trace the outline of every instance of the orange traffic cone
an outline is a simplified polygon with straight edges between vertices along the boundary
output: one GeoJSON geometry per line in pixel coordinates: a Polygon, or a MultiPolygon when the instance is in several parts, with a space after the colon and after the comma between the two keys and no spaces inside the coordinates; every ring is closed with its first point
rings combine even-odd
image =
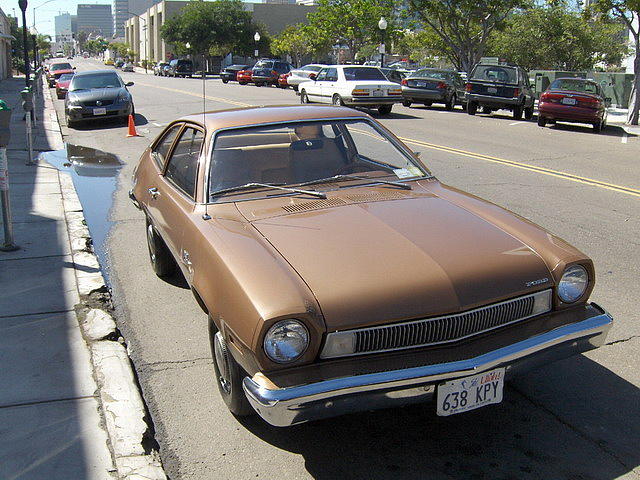
{"type": "Polygon", "coordinates": [[[128,133],[127,137],[135,137],[139,136],[136,131],[134,118],[132,114],[130,114],[128,118],[128,133]]]}

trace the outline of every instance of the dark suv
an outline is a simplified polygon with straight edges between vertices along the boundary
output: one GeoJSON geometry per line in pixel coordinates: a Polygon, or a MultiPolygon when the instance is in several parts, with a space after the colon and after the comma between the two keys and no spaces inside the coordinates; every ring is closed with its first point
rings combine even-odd
{"type": "Polygon", "coordinates": [[[530,84],[527,72],[519,66],[502,63],[498,64],[485,64],[481,63],[476,65],[468,78],[466,86],[467,98],[467,110],[470,116],[476,114],[478,107],[482,107],[482,112],[488,114],[495,110],[503,109],[512,110],[514,119],[520,119],[523,114],[526,120],[532,119],[534,107],[534,94],[530,84]]]}
{"type": "Polygon", "coordinates": [[[278,79],[281,74],[287,73],[293,69],[293,66],[287,62],[276,60],[264,59],[257,62],[252,69],[252,80],[255,85],[259,87],[266,84],[277,86],[278,84],[278,79]]]}
{"type": "Polygon", "coordinates": [[[170,61],[168,68],[165,74],[168,76],[177,77],[192,77],[193,73],[193,64],[191,60],[185,59],[175,59],[170,61]]]}

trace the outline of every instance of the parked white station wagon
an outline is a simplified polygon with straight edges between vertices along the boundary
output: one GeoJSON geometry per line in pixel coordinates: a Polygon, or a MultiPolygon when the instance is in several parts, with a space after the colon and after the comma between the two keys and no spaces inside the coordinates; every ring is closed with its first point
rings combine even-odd
{"type": "Polygon", "coordinates": [[[338,106],[360,106],[370,108],[377,108],[379,113],[383,115],[390,113],[394,103],[402,102],[402,94],[401,87],[396,83],[388,81],[384,74],[377,67],[346,65],[330,65],[320,70],[315,78],[300,84],[299,88],[301,103],[309,103],[313,102],[328,103],[338,106]]]}

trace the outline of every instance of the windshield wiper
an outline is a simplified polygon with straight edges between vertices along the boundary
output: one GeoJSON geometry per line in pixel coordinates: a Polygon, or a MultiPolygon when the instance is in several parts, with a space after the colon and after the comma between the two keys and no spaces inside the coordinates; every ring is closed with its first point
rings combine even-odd
{"type": "Polygon", "coordinates": [[[366,181],[370,184],[378,183],[395,186],[407,190],[412,190],[411,185],[404,183],[391,181],[387,181],[376,178],[363,177],[355,175],[345,174],[340,174],[325,178],[310,181],[299,184],[301,186],[311,185],[329,182],[331,181],[352,180],[362,180],[366,181]]]}
{"type": "Polygon", "coordinates": [[[257,183],[246,183],[248,184],[241,185],[234,187],[227,188],[211,192],[209,196],[211,197],[231,192],[261,187],[264,188],[270,188],[285,191],[287,192],[304,194],[321,198],[326,199],[326,194],[316,191],[305,190],[294,188],[283,187],[279,185],[275,184],[257,183]]]}

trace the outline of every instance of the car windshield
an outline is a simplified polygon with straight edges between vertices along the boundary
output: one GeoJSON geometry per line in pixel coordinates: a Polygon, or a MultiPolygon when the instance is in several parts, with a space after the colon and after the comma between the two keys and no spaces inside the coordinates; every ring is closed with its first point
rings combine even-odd
{"type": "Polygon", "coordinates": [[[272,68],[274,63],[273,61],[260,61],[255,64],[254,68],[272,68]]]}
{"type": "Polygon", "coordinates": [[[384,75],[378,68],[372,67],[345,67],[344,70],[345,79],[349,81],[354,80],[373,80],[388,81],[384,75]]]}
{"type": "Polygon", "coordinates": [[[74,76],[73,74],[62,74],[59,78],[59,82],[71,81],[74,76]]]}
{"type": "Polygon", "coordinates": [[[101,88],[118,88],[123,86],[117,74],[113,73],[104,73],[106,74],[83,75],[75,75],[70,86],[70,91],[101,88]]]}
{"type": "MultiPolygon", "coordinates": [[[[394,144],[388,136],[366,120],[345,120],[329,119],[315,122],[292,122],[285,124],[234,129],[221,132],[216,136],[210,170],[209,192],[213,201],[221,198],[217,192],[249,184],[264,184],[293,186],[324,179],[331,182],[335,176],[354,173],[366,182],[371,183],[370,179],[404,180],[429,176],[428,171],[403,150],[394,144]]],[[[246,189],[241,189],[242,194],[247,194],[246,189]]]]}
{"type": "Polygon", "coordinates": [[[556,79],[551,85],[548,89],[556,90],[560,90],[580,92],[592,94],[598,94],[598,89],[596,84],[582,79],[556,79]]]}
{"type": "Polygon", "coordinates": [[[410,76],[417,77],[423,77],[436,79],[441,80],[451,80],[452,74],[449,72],[440,71],[436,70],[425,69],[417,71],[410,76]]]}
{"type": "Polygon", "coordinates": [[[51,71],[66,70],[71,70],[72,68],[70,64],[68,63],[56,63],[58,64],[53,64],[50,69],[51,71]]]}
{"type": "Polygon", "coordinates": [[[324,67],[317,65],[307,65],[302,67],[298,70],[317,72],[318,72],[324,67]]]}
{"type": "Polygon", "coordinates": [[[517,73],[516,68],[493,65],[477,65],[474,69],[471,75],[471,80],[476,80],[510,84],[517,84],[517,73]]]}

